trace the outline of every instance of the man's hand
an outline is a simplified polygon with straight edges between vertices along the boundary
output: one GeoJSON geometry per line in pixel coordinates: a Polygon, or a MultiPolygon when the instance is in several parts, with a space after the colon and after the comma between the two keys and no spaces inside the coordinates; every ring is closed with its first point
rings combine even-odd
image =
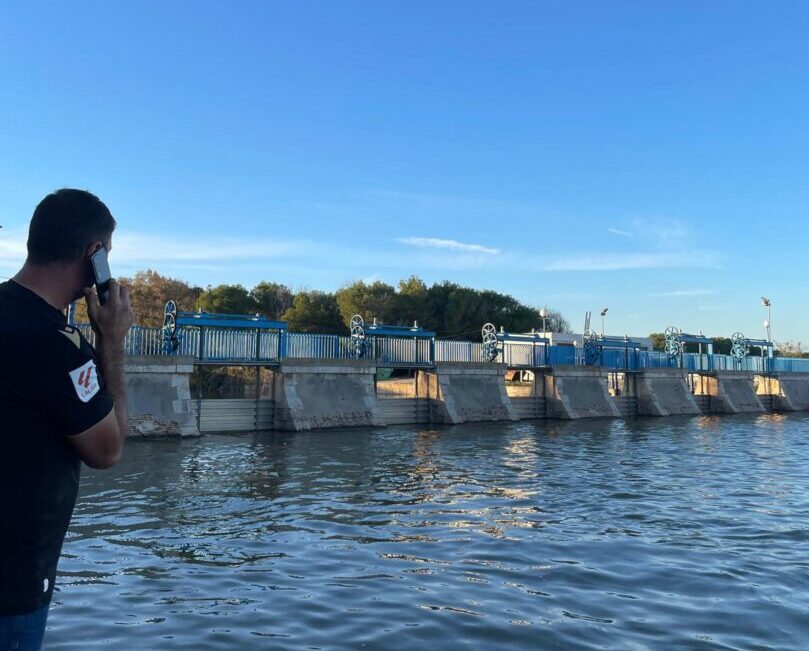
{"type": "Polygon", "coordinates": [[[102,306],[95,292],[92,288],[85,289],[85,297],[89,319],[96,334],[103,344],[117,347],[122,345],[134,319],[130,300],[129,289],[122,286],[114,279],[109,282],[108,301],[102,306]]]}
{"type": "Polygon", "coordinates": [[[91,288],[85,291],[89,319],[97,337],[96,347],[101,373],[114,403],[114,409],[111,415],[93,428],[71,439],[78,448],[82,457],[88,465],[101,468],[111,466],[120,456],[124,438],[128,428],[128,420],[124,376],[124,341],[134,319],[130,301],[129,290],[120,286],[115,280],[111,280],[109,286],[109,298],[102,307],[95,292],[91,288]]]}

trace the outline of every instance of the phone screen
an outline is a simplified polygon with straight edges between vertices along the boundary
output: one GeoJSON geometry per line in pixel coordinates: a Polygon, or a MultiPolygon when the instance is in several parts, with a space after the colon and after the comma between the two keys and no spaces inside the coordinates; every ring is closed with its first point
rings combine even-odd
{"type": "Polygon", "coordinates": [[[104,304],[107,301],[109,289],[109,282],[111,279],[111,273],[108,262],[107,251],[102,247],[92,255],[90,259],[91,263],[94,280],[100,303],[104,304]]]}

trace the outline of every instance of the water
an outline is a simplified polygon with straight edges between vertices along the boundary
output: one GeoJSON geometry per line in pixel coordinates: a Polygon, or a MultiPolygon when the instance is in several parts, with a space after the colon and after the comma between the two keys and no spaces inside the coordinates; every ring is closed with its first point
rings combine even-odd
{"type": "Polygon", "coordinates": [[[809,415],[739,417],[496,424],[434,429],[416,427],[294,434],[264,434],[130,442],[124,460],[110,472],[85,472],[79,502],[60,565],[61,579],[50,617],[45,649],[383,649],[387,650],[460,649],[809,649],[809,415]]]}

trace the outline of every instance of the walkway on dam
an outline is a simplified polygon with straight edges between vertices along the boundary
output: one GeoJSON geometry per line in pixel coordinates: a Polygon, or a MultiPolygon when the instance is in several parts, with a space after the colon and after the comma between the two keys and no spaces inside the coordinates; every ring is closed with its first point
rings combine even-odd
{"type": "MultiPolygon", "coordinates": [[[[184,331],[175,352],[167,353],[163,329],[134,326],[125,340],[127,355],[169,356],[174,355],[193,358],[195,364],[275,367],[288,359],[333,360],[353,360],[357,358],[357,348],[351,336],[241,330],[192,328],[184,331]]],[[[560,366],[597,366],[618,370],[638,370],[650,368],[681,368],[691,371],[745,371],[759,373],[809,373],[809,359],[797,358],[749,356],[742,358],[722,354],[686,353],[675,357],[663,352],[634,349],[604,349],[599,351],[598,360],[588,360],[584,348],[565,345],[541,345],[507,342],[502,344],[493,362],[505,364],[509,368],[536,368],[560,366]]],[[[436,338],[376,337],[369,340],[369,351],[363,356],[381,367],[400,368],[429,368],[441,363],[454,362],[475,364],[487,362],[483,343],[470,341],[446,340],[436,338]]],[[[89,324],[76,324],[77,328],[93,343],[94,334],[89,324]]]]}

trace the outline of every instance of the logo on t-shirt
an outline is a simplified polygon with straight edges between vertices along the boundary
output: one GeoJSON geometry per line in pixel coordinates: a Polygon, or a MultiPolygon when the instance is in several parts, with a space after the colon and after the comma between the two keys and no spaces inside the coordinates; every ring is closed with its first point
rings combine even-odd
{"type": "Polygon", "coordinates": [[[93,360],[89,360],[86,364],[70,372],[70,377],[79,399],[83,402],[88,402],[100,389],[98,379],[96,366],[93,360]]]}
{"type": "Polygon", "coordinates": [[[64,335],[79,349],[81,349],[81,338],[79,332],[70,326],[67,326],[63,329],[59,330],[60,333],[64,335]]]}

